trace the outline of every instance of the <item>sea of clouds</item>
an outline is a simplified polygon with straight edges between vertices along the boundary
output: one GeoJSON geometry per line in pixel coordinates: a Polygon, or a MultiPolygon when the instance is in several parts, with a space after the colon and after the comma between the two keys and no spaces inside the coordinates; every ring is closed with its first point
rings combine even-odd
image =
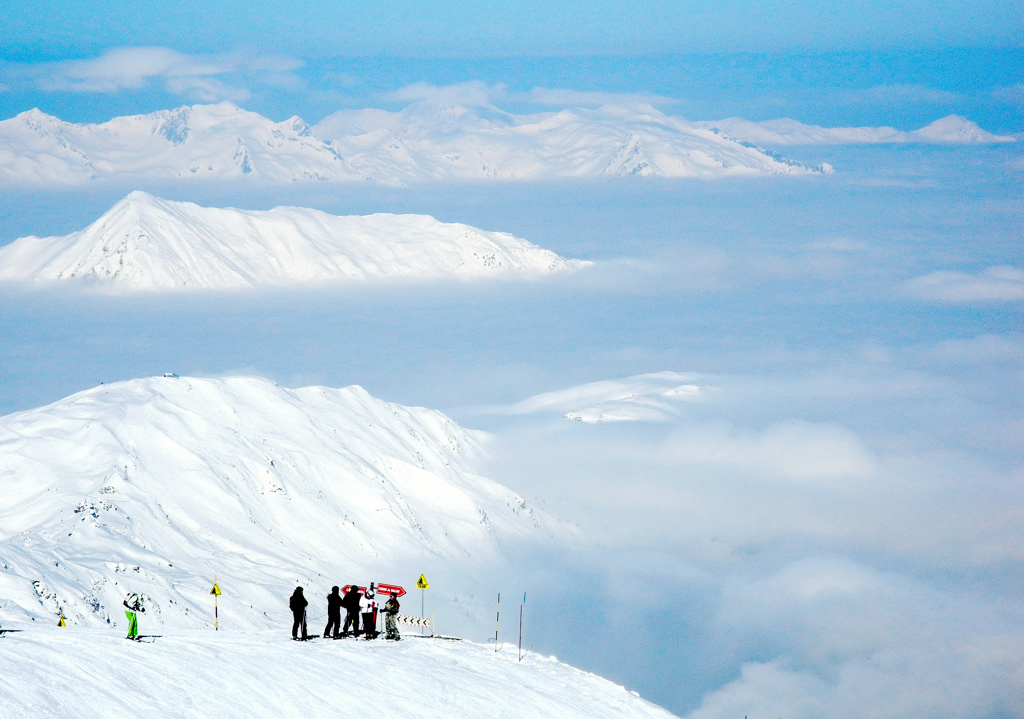
{"type": "Polygon", "coordinates": [[[86,225],[132,188],[209,205],[263,209],[287,203],[337,213],[416,212],[514,234],[563,255],[596,261],[592,271],[523,286],[372,288],[321,293],[229,293],[169,299],[83,297],[58,291],[2,290],[4,343],[0,347],[0,412],[28,409],[102,382],[155,374],[260,374],[288,386],[360,384],[383,399],[443,409],[464,426],[491,431],[490,459],[480,471],[583,528],[590,545],[558,556],[528,557],[480,591],[527,592],[527,644],[625,684],[682,716],[1012,717],[1024,714],[1022,534],[1021,396],[1024,342],[1021,318],[1020,153],[1013,145],[983,148],[816,148],[799,159],[834,164],[835,176],[731,181],[541,183],[518,186],[444,185],[400,188],[104,186],[68,193],[25,192],[5,204],[0,239],[63,234],[86,225]]]}

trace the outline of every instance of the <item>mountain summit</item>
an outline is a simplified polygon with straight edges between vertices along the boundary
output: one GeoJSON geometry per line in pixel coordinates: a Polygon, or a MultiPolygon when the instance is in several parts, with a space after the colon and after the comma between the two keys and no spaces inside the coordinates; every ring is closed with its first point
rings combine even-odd
{"type": "Polygon", "coordinates": [[[233,629],[280,628],[288,615],[287,598],[297,582],[325,596],[332,584],[377,581],[395,583],[430,566],[448,600],[443,617],[449,633],[465,622],[468,600],[452,606],[460,591],[473,592],[469,577],[485,569],[497,569],[511,547],[565,547],[575,536],[571,527],[545,516],[509,489],[474,473],[486,434],[464,429],[440,412],[383,402],[359,387],[286,389],[262,378],[204,379],[172,376],[132,380],[92,388],[42,408],[0,417],[0,613],[0,620],[44,618],[61,613],[78,626],[125,626],[120,602],[129,590],[148,596],[147,622],[152,627],[202,628],[210,625],[208,594],[214,573],[233,588],[225,601],[233,629]]]}
{"type": "Polygon", "coordinates": [[[75,281],[119,291],[191,289],[225,289],[264,286],[289,286],[402,278],[413,279],[531,277],[581,269],[591,263],[567,259],[506,233],[488,232],[462,224],[444,223],[425,215],[334,216],[310,208],[284,207],[261,211],[201,207],[191,203],[167,201],[142,192],[132,192],[86,229],[61,237],[24,237],[0,249],[0,280],[44,282],[75,281]]]}

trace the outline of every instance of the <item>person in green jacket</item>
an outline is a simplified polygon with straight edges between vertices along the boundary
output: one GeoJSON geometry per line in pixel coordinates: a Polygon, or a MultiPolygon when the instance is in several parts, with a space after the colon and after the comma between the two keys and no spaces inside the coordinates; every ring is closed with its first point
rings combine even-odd
{"type": "Polygon", "coordinates": [[[137,613],[145,611],[142,598],[137,594],[133,592],[128,594],[123,603],[126,608],[126,614],[129,623],[128,630],[128,634],[126,638],[138,641],[138,628],[137,613]]]}

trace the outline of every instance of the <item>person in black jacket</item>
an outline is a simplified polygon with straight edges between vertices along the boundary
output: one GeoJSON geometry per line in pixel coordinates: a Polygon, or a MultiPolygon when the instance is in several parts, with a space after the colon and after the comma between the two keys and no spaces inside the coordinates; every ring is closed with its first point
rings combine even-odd
{"type": "Polygon", "coordinates": [[[342,635],[347,635],[351,626],[353,632],[358,636],[360,624],[359,617],[361,596],[359,587],[351,584],[340,604],[346,609],[347,613],[343,628],[342,635]]]}
{"type": "Polygon", "coordinates": [[[297,587],[290,599],[289,605],[293,615],[292,639],[298,639],[298,631],[301,625],[302,631],[302,640],[308,639],[305,618],[305,609],[308,603],[303,594],[303,587],[297,587]]]}
{"type": "Polygon", "coordinates": [[[339,593],[339,586],[333,586],[331,593],[327,596],[328,610],[328,622],[323,635],[326,638],[330,637],[338,639],[341,627],[340,616],[340,611],[342,604],[342,598],[339,593]]]}

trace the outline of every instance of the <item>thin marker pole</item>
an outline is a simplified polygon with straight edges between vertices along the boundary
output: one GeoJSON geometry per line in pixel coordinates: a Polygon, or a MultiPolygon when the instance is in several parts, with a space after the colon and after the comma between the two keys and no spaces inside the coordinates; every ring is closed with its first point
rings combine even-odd
{"type": "Polygon", "coordinates": [[[500,593],[499,591],[497,601],[496,627],[495,638],[495,647],[494,651],[497,652],[498,648],[498,634],[500,618],[500,593]]]}
{"type": "Polygon", "coordinates": [[[518,661],[522,661],[522,643],[523,621],[523,614],[526,598],[526,592],[524,592],[524,596],[520,611],[519,634],[519,640],[518,661]]]}

